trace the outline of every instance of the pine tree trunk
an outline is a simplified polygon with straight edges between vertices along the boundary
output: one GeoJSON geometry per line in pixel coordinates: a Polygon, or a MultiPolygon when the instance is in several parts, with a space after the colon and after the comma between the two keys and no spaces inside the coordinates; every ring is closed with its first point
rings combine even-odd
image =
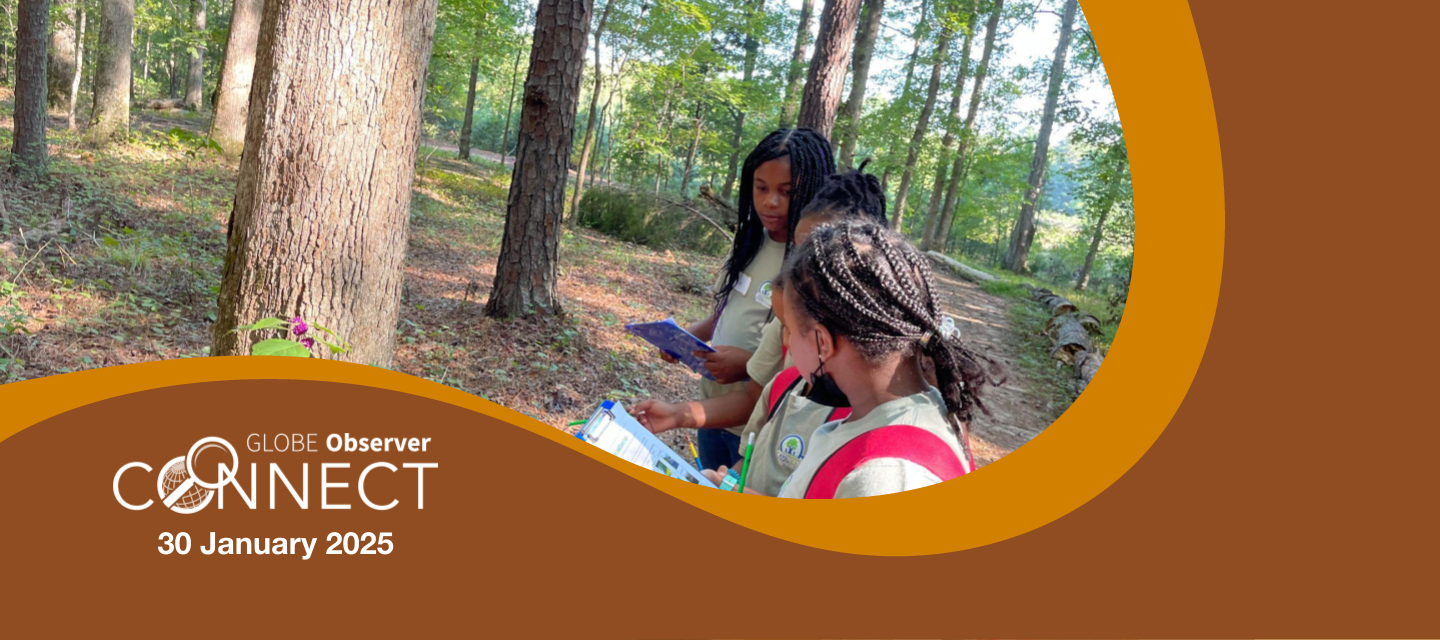
{"type": "Polygon", "coordinates": [[[557,291],[558,245],[568,177],[568,157],[572,144],[592,5],[590,0],[540,0],[520,120],[520,129],[500,255],[497,262],[495,280],[484,314],[495,317],[562,312],[557,291]]]}
{"type": "Polygon", "coordinates": [[[1029,186],[1011,234],[1009,246],[1006,254],[1005,267],[1016,274],[1029,272],[1028,259],[1036,229],[1035,212],[1038,199],[1044,184],[1046,174],[1051,131],[1064,78],[1066,61],[1078,0],[1067,0],[1064,7],[1058,43],[1051,68],[1046,100],[1028,181],[1029,186]]]}
{"type": "Polygon", "coordinates": [[[234,9],[216,96],[215,111],[209,134],[227,157],[236,158],[241,155],[245,142],[251,90],[256,63],[256,51],[265,0],[235,0],[234,9]]]}
{"type": "Polygon", "coordinates": [[[974,33],[973,25],[975,15],[973,4],[966,17],[966,33],[963,39],[962,55],[954,83],[950,105],[944,122],[946,130],[941,145],[940,159],[937,163],[935,178],[930,198],[927,202],[927,211],[921,239],[922,250],[927,251],[933,249],[933,241],[946,185],[950,182],[947,178],[958,178],[959,172],[947,173],[948,161],[952,152],[957,134],[959,110],[963,95],[963,89],[968,72],[974,33]]]}
{"type": "Polygon", "coordinates": [[[602,85],[603,71],[601,59],[601,40],[614,0],[607,0],[594,33],[595,53],[595,74],[587,123],[581,147],[581,152],[576,174],[576,182],[571,203],[570,213],[572,224],[578,217],[579,204],[583,194],[586,175],[596,135],[597,112],[602,85]]]}
{"type": "Polygon", "coordinates": [[[812,128],[828,139],[832,132],[841,101],[847,67],[853,48],[859,16],[860,0],[826,0],[820,19],[820,30],[804,87],[798,122],[799,126],[812,128]]]}
{"type": "Polygon", "coordinates": [[[800,102],[801,87],[800,83],[805,76],[806,49],[810,43],[810,26],[814,9],[814,0],[802,0],[802,5],[795,44],[786,77],[786,86],[779,123],[780,128],[792,127],[795,122],[800,102]]]}
{"type": "Polygon", "coordinates": [[[77,62],[75,57],[76,27],[78,21],[75,17],[76,0],[52,0],[53,8],[66,17],[62,20],[57,21],[50,30],[50,44],[48,52],[47,93],[48,106],[53,109],[63,109],[67,107],[66,99],[77,62]]]}
{"type": "Polygon", "coordinates": [[[891,228],[898,231],[904,230],[902,225],[909,188],[914,176],[914,171],[934,110],[940,84],[944,63],[947,57],[950,41],[953,36],[952,28],[948,24],[940,30],[925,102],[919,117],[909,148],[892,216],[890,220],[891,228]]]}
{"type": "Polygon", "coordinates": [[[76,61],[70,83],[66,108],[67,120],[67,129],[72,132],[77,129],[76,120],[76,114],[78,98],[82,77],[84,54],[84,42],[87,16],[84,3],[76,3],[74,11],[77,33],[74,55],[76,61]]]}
{"type": "Polygon", "coordinates": [[[986,35],[981,59],[977,67],[966,118],[960,130],[958,149],[954,161],[951,174],[960,178],[952,178],[947,188],[942,210],[942,216],[935,231],[936,241],[943,252],[948,245],[954,216],[959,206],[958,200],[960,189],[964,183],[963,178],[970,146],[973,140],[972,130],[983,95],[983,88],[994,47],[995,39],[1003,6],[1003,0],[995,0],[993,7],[986,26],[986,35]]]}
{"type": "MultiPolygon", "coordinates": [[[[729,160],[729,165],[723,192],[725,199],[730,200],[738,173],[739,159],[742,149],[745,121],[748,115],[742,104],[736,114],[731,146],[732,150],[729,160]]],[[[751,84],[758,54],[759,44],[747,26],[744,43],[745,53],[742,80],[743,86],[747,91],[751,88],[751,84]]],[[[751,19],[763,11],[765,0],[754,0],[750,16],[751,19]]]]}
{"type": "Polygon", "coordinates": [[[511,125],[519,69],[523,50],[517,47],[514,69],[512,73],[512,80],[511,89],[507,103],[507,108],[506,123],[503,131],[500,150],[502,168],[505,163],[507,155],[509,151],[509,136],[511,125]]]}
{"type": "Polygon", "coordinates": [[[205,0],[191,0],[190,7],[191,11],[192,43],[194,50],[190,53],[185,96],[183,104],[185,108],[199,111],[203,105],[203,77],[205,48],[201,36],[206,27],[206,9],[205,0]]]}
{"type": "Polygon", "coordinates": [[[471,140],[473,133],[473,114],[476,97],[476,92],[478,77],[479,58],[475,56],[472,60],[470,72],[465,112],[458,142],[458,157],[462,160],[469,160],[471,153],[471,140]]]}
{"type": "Polygon", "coordinates": [[[24,180],[35,180],[45,176],[48,170],[47,123],[47,52],[49,5],[48,0],[19,0],[16,40],[16,77],[14,95],[14,119],[11,171],[24,180]]]}
{"type": "Polygon", "coordinates": [[[335,331],[353,344],[353,351],[333,358],[385,367],[391,364],[403,282],[410,202],[428,64],[436,18],[436,0],[268,0],[263,11],[244,155],[240,167],[213,338],[213,355],[244,355],[259,337],[232,329],[270,316],[299,316],[335,331]]]}
{"type": "Polygon", "coordinates": [[[92,147],[103,147],[113,142],[127,140],[129,133],[131,35],[133,31],[134,0],[101,0],[101,19],[97,50],[99,58],[95,73],[95,98],[89,127],[84,136],[85,145],[92,147]]]}
{"type": "Polygon", "coordinates": [[[884,13],[884,0],[864,0],[861,22],[851,65],[853,74],[850,93],[845,104],[839,136],[839,167],[843,170],[854,167],[854,153],[858,143],[860,118],[862,114],[871,61],[873,57],[874,47],[880,32],[884,13]]]}

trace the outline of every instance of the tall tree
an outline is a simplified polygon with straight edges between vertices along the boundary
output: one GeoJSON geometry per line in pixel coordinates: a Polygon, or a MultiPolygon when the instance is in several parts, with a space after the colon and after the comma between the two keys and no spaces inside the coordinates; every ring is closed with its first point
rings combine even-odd
{"type": "Polygon", "coordinates": [[[942,249],[947,243],[958,203],[959,191],[962,184],[967,157],[973,141],[973,126],[983,95],[983,90],[994,48],[999,23],[1005,0],[995,0],[986,27],[986,35],[981,58],[974,74],[974,80],[966,118],[960,130],[958,147],[951,171],[952,177],[946,191],[940,219],[923,243],[926,250],[935,248],[937,242],[942,249]]]}
{"type": "Polygon", "coordinates": [[[580,158],[570,211],[572,221],[578,219],[578,209],[584,188],[584,183],[596,135],[597,109],[602,86],[603,69],[601,59],[602,37],[615,0],[606,0],[594,34],[595,60],[594,79],[587,124],[582,142],[580,158]]]}
{"type": "Polygon", "coordinates": [[[75,4],[74,12],[77,23],[74,56],[77,62],[74,66],[69,88],[66,108],[67,120],[67,130],[76,131],[76,113],[79,91],[82,78],[84,55],[84,45],[87,13],[83,1],[75,4]]]}
{"type": "Polygon", "coordinates": [[[801,97],[801,81],[805,76],[806,50],[810,43],[810,31],[814,8],[814,0],[802,0],[795,42],[786,76],[786,85],[779,123],[780,128],[792,126],[796,119],[801,97]]]}
{"type": "Polygon", "coordinates": [[[509,137],[511,126],[518,74],[523,51],[522,47],[516,46],[514,67],[511,77],[511,87],[507,103],[507,109],[505,125],[502,131],[502,138],[499,152],[501,156],[502,167],[509,152],[509,137]]]}
{"type": "Polygon", "coordinates": [[[742,74],[742,92],[744,97],[738,107],[733,109],[734,123],[732,134],[731,151],[726,179],[723,189],[724,198],[729,201],[737,177],[745,124],[748,111],[744,98],[748,98],[752,88],[752,82],[758,56],[759,44],[754,32],[756,28],[757,16],[763,13],[765,0],[752,0],[751,8],[746,20],[744,30],[744,57],[742,74]]]}
{"type": "Polygon", "coordinates": [[[229,33],[216,96],[215,111],[210,130],[211,139],[217,143],[227,157],[238,158],[244,148],[251,90],[256,61],[256,51],[265,0],[235,0],[229,33]]]}
{"type": "Polygon", "coordinates": [[[1130,179],[1128,157],[1123,132],[1118,121],[1105,119],[1095,122],[1078,133],[1088,148],[1082,161],[1083,178],[1079,187],[1079,197],[1091,236],[1084,263],[1076,278],[1076,289],[1084,291],[1088,286],[1096,259],[1108,232],[1107,226],[1111,221],[1113,212],[1130,210],[1133,214],[1133,193],[1130,179]]]}
{"type": "Polygon", "coordinates": [[[95,96],[89,128],[83,138],[88,147],[103,147],[114,141],[122,141],[129,136],[129,122],[132,39],[134,15],[134,0],[101,0],[101,21],[97,46],[98,60],[95,73],[95,96]]]}
{"type": "Polygon", "coordinates": [[[692,171],[695,167],[697,154],[700,147],[704,126],[704,105],[701,99],[697,99],[695,105],[695,113],[693,124],[694,136],[683,169],[680,192],[683,196],[688,195],[688,189],[692,175],[692,171]]]}
{"type": "Polygon", "coordinates": [[[959,172],[947,173],[947,161],[951,153],[957,136],[959,109],[963,95],[963,89],[968,72],[974,35],[974,6],[971,2],[970,17],[967,17],[962,47],[962,55],[953,85],[950,104],[944,121],[945,130],[940,149],[940,159],[937,163],[933,187],[927,206],[925,221],[922,236],[922,248],[928,250],[933,237],[946,183],[959,178],[959,172]]]}
{"type": "Polygon", "coordinates": [[[49,107],[56,109],[65,108],[68,91],[77,63],[75,52],[77,19],[75,13],[77,3],[73,0],[53,0],[53,12],[61,17],[52,25],[50,32],[50,44],[47,63],[47,98],[49,107]]]}
{"type": "Polygon", "coordinates": [[[846,169],[854,167],[854,154],[858,141],[860,119],[863,109],[870,68],[876,42],[880,33],[884,14],[884,0],[864,0],[860,25],[851,64],[852,72],[851,90],[842,115],[838,142],[839,150],[839,167],[846,169]]]}
{"type": "Polygon", "coordinates": [[[1046,98],[1028,181],[1029,186],[1011,234],[1009,246],[1005,259],[1005,267],[1012,272],[1024,273],[1029,271],[1028,258],[1036,229],[1035,216],[1036,204],[1045,181],[1051,133],[1065,74],[1065,67],[1073,25],[1078,6],[1078,0],[1066,0],[1063,11],[1058,42],[1051,68],[1046,98]]]}
{"type": "Polygon", "coordinates": [[[558,245],[568,173],[568,158],[572,143],[592,5],[591,0],[539,0],[529,70],[525,85],[515,163],[508,202],[506,221],[494,284],[484,312],[491,317],[506,317],[537,312],[558,313],[562,310],[557,293],[558,245]]]}
{"type": "Polygon", "coordinates": [[[901,230],[909,188],[913,179],[920,152],[933,114],[941,80],[944,64],[947,59],[950,43],[954,36],[954,26],[952,20],[946,20],[938,34],[932,67],[924,105],[919,115],[914,133],[910,143],[893,212],[890,219],[891,229],[901,230]]]}
{"type": "Polygon", "coordinates": [[[19,0],[15,55],[16,65],[14,124],[11,165],[12,172],[24,179],[37,179],[44,176],[48,171],[47,124],[47,45],[49,9],[47,0],[19,0]]]}
{"type": "Polygon", "coordinates": [[[204,32],[206,28],[206,0],[190,0],[191,29],[188,73],[186,79],[186,93],[183,103],[186,108],[199,111],[203,105],[204,56],[205,52],[204,39],[204,32]]]}
{"type": "Polygon", "coordinates": [[[470,156],[473,128],[474,111],[480,59],[477,55],[471,59],[466,105],[458,142],[458,157],[462,160],[468,160],[470,156]]]}
{"type": "Polygon", "coordinates": [[[860,0],[826,0],[821,16],[819,33],[804,89],[798,122],[799,126],[812,128],[828,139],[832,131],[840,103],[848,63],[853,48],[859,14],[860,0]]]}
{"type": "Polygon", "coordinates": [[[426,76],[436,18],[436,0],[269,0],[264,7],[246,142],[239,173],[213,337],[212,355],[248,354],[252,338],[250,332],[232,332],[237,326],[271,316],[297,316],[332,329],[350,341],[354,349],[339,358],[383,367],[391,364],[402,288],[410,202],[420,131],[426,76]]]}

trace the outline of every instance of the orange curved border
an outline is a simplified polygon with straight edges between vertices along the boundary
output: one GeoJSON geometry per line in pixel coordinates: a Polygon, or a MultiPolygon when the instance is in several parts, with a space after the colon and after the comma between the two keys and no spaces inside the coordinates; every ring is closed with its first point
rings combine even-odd
{"type": "Polygon", "coordinates": [[[1101,50],[1123,119],[1140,209],[1136,268],[1123,325],[1100,372],[1083,396],[1045,433],[1007,457],[963,479],[904,494],[850,501],[787,501],[735,495],[678,482],[614,458],[533,419],[467,393],[399,373],[344,363],[282,358],[210,358],[149,363],[82,372],[0,386],[0,440],[52,416],[94,402],[144,390],[196,382],[245,379],[288,379],[330,381],[391,389],[471,409],[547,437],[701,509],[760,532],[808,546],[857,554],[900,556],[951,552],[993,543],[1033,530],[1074,510],[1115,482],[1149,449],[1179,407],[1204,354],[1218,300],[1224,244],[1224,201],[1218,133],[1202,53],[1187,4],[1172,2],[1129,3],[1087,0],[1083,7],[1101,50]]]}

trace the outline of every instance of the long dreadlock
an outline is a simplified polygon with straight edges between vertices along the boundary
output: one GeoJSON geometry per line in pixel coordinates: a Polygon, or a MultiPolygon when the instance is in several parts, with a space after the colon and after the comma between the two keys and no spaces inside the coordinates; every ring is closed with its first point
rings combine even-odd
{"type": "Polygon", "coordinates": [[[963,425],[971,420],[974,406],[989,415],[980,397],[985,383],[1002,384],[1006,372],[998,362],[973,350],[941,329],[943,319],[928,262],[912,245],[882,224],[854,219],[820,226],[788,259],[781,278],[785,287],[793,289],[808,316],[838,336],[845,336],[867,360],[876,361],[890,354],[923,355],[930,357],[949,416],[969,456],[968,442],[963,425]]]}
{"type": "Polygon", "coordinates": [[[737,207],[741,213],[730,256],[725,265],[725,276],[721,286],[714,294],[716,314],[720,311],[740,275],[750,264],[763,246],[765,230],[753,204],[753,176],[759,166],[776,158],[789,157],[792,177],[787,220],[788,230],[786,249],[788,253],[801,212],[818,191],[826,178],[835,172],[836,166],[829,141],[819,133],[809,128],[778,129],[765,137],[746,158],[742,169],[737,207]]]}
{"type": "Polygon", "coordinates": [[[867,218],[884,226],[888,225],[886,213],[886,197],[878,179],[874,175],[863,173],[864,166],[869,162],[868,157],[858,169],[828,176],[814,197],[799,216],[799,221],[815,215],[827,214],[842,217],[853,216],[867,218]]]}

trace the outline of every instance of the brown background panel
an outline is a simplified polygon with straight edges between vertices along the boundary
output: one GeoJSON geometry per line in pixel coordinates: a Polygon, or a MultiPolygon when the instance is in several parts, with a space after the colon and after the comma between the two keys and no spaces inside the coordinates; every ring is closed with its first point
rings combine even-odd
{"type": "Polygon", "coordinates": [[[1061,520],[1018,538],[967,552],[923,558],[870,558],[819,551],[769,538],[708,515],[524,431],[441,403],[367,389],[301,382],[215,383],[148,392],[75,411],[0,443],[0,608],[17,635],[84,628],[225,629],[236,633],[452,630],[463,627],[501,635],[893,637],[900,636],[1435,636],[1437,420],[1415,401],[1435,395],[1425,345],[1433,237],[1434,57],[1427,44],[1440,4],[1194,3],[1193,9],[1214,93],[1226,168],[1227,236],[1224,285],[1208,352],[1185,403],[1150,453],[1108,491],[1061,520]],[[122,510],[109,494],[111,473],[132,458],[160,465],[202,435],[260,432],[343,432],[436,437],[424,513],[404,505],[390,512],[215,511],[190,516],[122,510]],[[153,550],[159,530],[319,537],[330,531],[395,531],[396,554],[386,557],[162,557],[153,550]],[[764,589],[726,589],[757,574],[764,589]]]}

